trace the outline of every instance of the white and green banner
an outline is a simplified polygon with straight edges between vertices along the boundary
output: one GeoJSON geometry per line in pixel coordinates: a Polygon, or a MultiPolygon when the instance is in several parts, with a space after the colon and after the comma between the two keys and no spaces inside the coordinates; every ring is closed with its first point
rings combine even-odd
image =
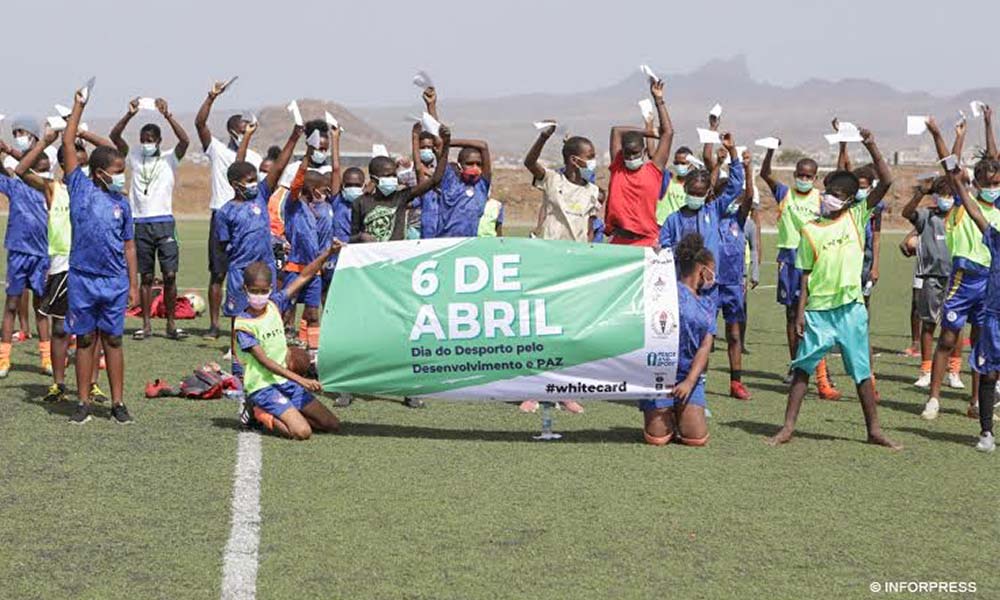
{"type": "Polygon", "coordinates": [[[396,397],[406,396],[474,400],[649,398],[667,394],[676,377],[678,334],[676,278],[671,252],[633,247],[508,238],[455,238],[349,245],[340,255],[323,315],[318,367],[325,390],[396,397]]]}

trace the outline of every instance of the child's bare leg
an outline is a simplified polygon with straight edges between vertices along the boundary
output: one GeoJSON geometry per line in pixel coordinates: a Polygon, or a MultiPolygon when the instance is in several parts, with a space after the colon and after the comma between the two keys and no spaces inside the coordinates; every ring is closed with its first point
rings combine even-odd
{"type": "Polygon", "coordinates": [[[90,393],[91,385],[94,379],[94,370],[97,365],[96,356],[98,345],[98,335],[96,331],[83,335],[77,335],[76,370],[76,380],[79,399],[82,404],[91,404],[90,393]]]}
{"type": "Polygon", "coordinates": [[[124,354],[122,344],[122,337],[101,332],[101,339],[105,353],[107,370],[111,391],[111,395],[112,405],[117,405],[123,403],[124,359],[124,354]]]}
{"type": "Polygon", "coordinates": [[[18,299],[17,311],[20,327],[20,331],[25,335],[30,335],[29,305],[30,303],[29,295],[30,291],[26,288],[18,299]]]}
{"type": "Polygon", "coordinates": [[[869,443],[885,446],[895,450],[902,449],[902,445],[892,441],[885,437],[881,431],[877,409],[874,390],[870,377],[857,385],[857,392],[860,399],[866,424],[868,439],[869,443]]]}
{"type": "Polygon", "coordinates": [[[11,343],[13,336],[13,329],[18,310],[20,300],[20,296],[13,296],[7,295],[5,302],[2,326],[2,337],[0,340],[4,343],[11,343]]]}
{"type": "Polygon", "coordinates": [[[91,384],[94,385],[99,385],[100,367],[100,357],[104,349],[100,337],[95,334],[95,338],[93,352],[91,373],[92,371],[91,384]]]}
{"type": "MultiPolygon", "coordinates": [[[[972,369],[972,382],[970,402],[968,407],[970,414],[978,410],[978,403],[980,374],[976,371],[972,369]]],[[[981,328],[977,325],[972,325],[970,335],[971,341],[974,347],[981,333],[981,328]]],[[[956,346],[961,352],[962,345],[960,339],[956,346]]]]}
{"type": "Polygon", "coordinates": [[[648,410],[644,411],[644,436],[647,442],[653,445],[663,445],[669,442],[673,435],[672,409],[668,407],[648,410]]]}
{"type": "Polygon", "coordinates": [[[339,431],[340,427],[339,419],[324,405],[319,401],[314,399],[302,407],[301,412],[306,419],[313,430],[326,433],[335,433],[339,431]]]}
{"type": "Polygon", "coordinates": [[[40,342],[50,342],[50,334],[49,319],[39,312],[43,298],[39,296],[33,296],[33,308],[35,312],[36,326],[40,342]]]}
{"type": "Polygon", "coordinates": [[[799,338],[798,337],[795,326],[797,307],[793,306],[786,306],[786,336],[788,345],[790,360],[794,360],[796,356],[799,338]]]}
{"type": "Polygon", "coordinates": [[[803,399],[808,389],[809,375],[800,369],[795,369],[794,371],[785,413],[785,420],[783,426],[776,435],[766,440],[769,445],[776,446],[787,442],[791,440],[803,399]]]}
{"type": "Polygon", "coordinates": [[[685,404],[675,408],[679,434],[685,442],[701,442],[694,445],[704,445],[708,437],[708,429],[704,407],[690,404],[685,404]]]}
{"type": "Polygon", "coordinates": [[[297,440],[307,440],[311,437],[312,429],[303,414],[294,408],[289,408],[280,415],[275,422],[276,428],[290,439],[297,440]],[[284,429],[278,426],[279,422],[284,425],[284,429]]]}
{"type": "Polygon", "coordinates": [[[961,331],[948,328],[942,328],[938,340],[933,359],[931,383],[929,396],[932,398],[939,398],[941,387],[947,365],[948,359],[955,347],[961,331]]]}
{"type": "Polygon", "coordinates": [[[66,361],[68,352],[69,340],[69,335],[65,332],[63,319],[52,318],[51,323],[52,340],[51,349],[53,376],[55,384],[65,384],[65,379],[66,361]]]}

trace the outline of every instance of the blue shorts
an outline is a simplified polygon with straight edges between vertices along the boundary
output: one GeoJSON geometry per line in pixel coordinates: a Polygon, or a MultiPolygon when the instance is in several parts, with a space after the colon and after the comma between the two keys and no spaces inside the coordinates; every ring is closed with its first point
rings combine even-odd
{"type": "Polygon", "coordinates": [[[745,298],[742,284],[718,284],[718,309],[722,312],[725,323],[729,324],[740,323],[746,320],[744,305],[745,298]]]}
{"type": "Polygon", "coordinates": [[[990,373],[1000,371],[1000,315],[987,313],[981,326],[979,336],[970,355],[969,362],[972,369],[979,373],[990,373]]]}
{"type": "Polygon", "coordinates": [[[307,390],[297,383],[290,381],[272,385],[254,392],[248,397],[252,403],[266,412],[276,417],[280,417],[284,412],[291,408],[301,411],[303,407],[315,399],[307,390]]]}
{"type": "Polygon", "coordinates": [[[797,306],[801,290],[802,271],[795,267],[797,249],[780,249],[778,255],[777,302],[787,307],[797,306]]]}
{"type": "MultiPolygon", "coordinates": [[[[244,279],[243,272],[244,268],[232,268],[228,270],[226,282],[226,299],[223,309],[223,314],[228,317],[235,317],[245,312],[248,306],[248,299],[246,291],[244,288],[244,279]]],[[[276,273],[273,265],[270,265],[272,276],[272,287],[276,286],[276,273]]]]}
{"type": "Polygon", "coordinates": [[[978,326],[982,324],[985,316],[985,307],[984,302],[987,288],[988,274],[976,274],[963,270],[957,270],[952,273],[949,281],[942,312],[941,327],[953,330],[961,330],[967,321],[974,325],[978,326]]]}
{"type": "Polygon", "coordinates": [[[99,331],[112,336],[120,336],[124,334],[126,312],[128,300],[129,282],[127,276],[104,277],[80,272],[70,269],[67,280],[68,300],[68,309],[65,321],[65,331],[75,335],[84,335],[99,331]]]}
{"type": "MultiPolygon", "coordinates": [[[[648,400],[640,400],[638,403],[639,410],[644,412],[657,409],[668,408],[674,407],[676,402],[672,396],[668,397],[648,400]]],[[[699,377],[697,385],[692,390],[687,400],[687,404],[697,406],[706,407],[705,384],[705,376],[699,377]]]]}
{"type": "MultiPolygon", "coordinates": [[[[317,308],[321,306],[322,302],[322,280],[318,277],[314,277],[299,291],[294,304],[302,304],[309,308],[317,308]]],[[[284,280],[282,285],[284,289],[298,279],[300,274],[286,271],[284,280]]]]}
{"type": "Polygon", "coordinates": [[[20,296],[26,288],[30,289],[36,297],[40,298],[45,295],[46,279],[49,268],[49,257],[33,255],[14,251],[8,251],[7,259],[6,292],[7,296],[20,296]]]}
{"type": "Polygon", "coordinates": [[[796,357],[791,366],[810,375],[815,371],[817,365],[835,346],[839,345],[845,369],[857,384],[871,377],[868,325],[868,313],[863,303],[853,302],[830,310],[805,310],[805,334],[799,343],[796,357]]]}

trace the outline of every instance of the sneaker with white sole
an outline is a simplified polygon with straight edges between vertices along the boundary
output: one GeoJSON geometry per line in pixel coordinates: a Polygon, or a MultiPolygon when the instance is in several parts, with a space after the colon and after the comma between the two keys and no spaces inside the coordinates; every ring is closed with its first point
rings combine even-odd
{"type": "Polygon", "coordinates": [[[965,386],[961,379],[959,373],[949,372],[946,378],[946,383],[950,388],[957,389],[964,389],[965,386]]]}
{"type": "Polygon", "coordinates": [[[921,414],[921,417],[926,420],[933,420],[937,418],[940,408],[938,398],[930,398],[927,402],[921,414]]]}
{"type": "Polygon", "coordinates": [[[920,377],[912,384],[919,388],[926,389],[930,387],[931,379],[931,372],[921,372],[920,377]]]}
{"type": "Polygon", "coordinates": [[[69,423],[77,425],[81,425],[91,420],[90,404],[78,403],[76,409],[69,419],[69,423]]]}
{"type": "Polygon", "coordinates": [[[995,451],[996,446],[994,436],[990,432],[985,432],[980,437],[976,447],[977,451],[989,453],[995,451]]]}

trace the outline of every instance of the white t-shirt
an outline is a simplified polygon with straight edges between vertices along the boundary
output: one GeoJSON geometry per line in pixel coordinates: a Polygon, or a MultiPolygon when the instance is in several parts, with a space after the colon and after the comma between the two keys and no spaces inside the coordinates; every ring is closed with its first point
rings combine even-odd
{"type": "MultiPolygon", "coordinates": [[[[206,154],[210,160],[210,164],[212,176],[212,194],[210,204],[210,210],[217,210],[234,197],[234,192],[228,181],[227,172],[229,167],[236,161],[236,151],[229,148],[227,144],[213,137],[206,154]]],[[[252,150],[247,150],[246,160],[258,168],[262,160],[261,156],[252,150]]]]}
{"type": "MultiPolygon", "coordinates": [[[[278,187],[290,188],[296,173],[300,167],[301,161],[296,161],[287,165],[280,178],[279,177],[278,187]]],[[[332,166],[328,163],[316,168],[310,168],[309,170],[315,171],[321,174],[329,174],[332,170],[332,166]]]]}
{"type": "Polygon", "coordinates": [[[590,218],[598,215],[600,190],[597,186],[589,182],[584,186],[577,185],[569,181],[564,174],[546,168],[544,178],[534,182],[534,186],[543,191],[543,205],[545,212],[542,228],[542,239],[587,242],[590,228],[590,218]]]}
{"type": "Polygon", "coordinates": [[[145,158],[140,149],[131,149],[126,161],[131,174],[131,181],[129,197],[134,220],[140,222],[158,217],[172,216],[172,197],[175,184],[175,175],[179,162],[174,149],[162,150],[159,156],[145,158]]]}

